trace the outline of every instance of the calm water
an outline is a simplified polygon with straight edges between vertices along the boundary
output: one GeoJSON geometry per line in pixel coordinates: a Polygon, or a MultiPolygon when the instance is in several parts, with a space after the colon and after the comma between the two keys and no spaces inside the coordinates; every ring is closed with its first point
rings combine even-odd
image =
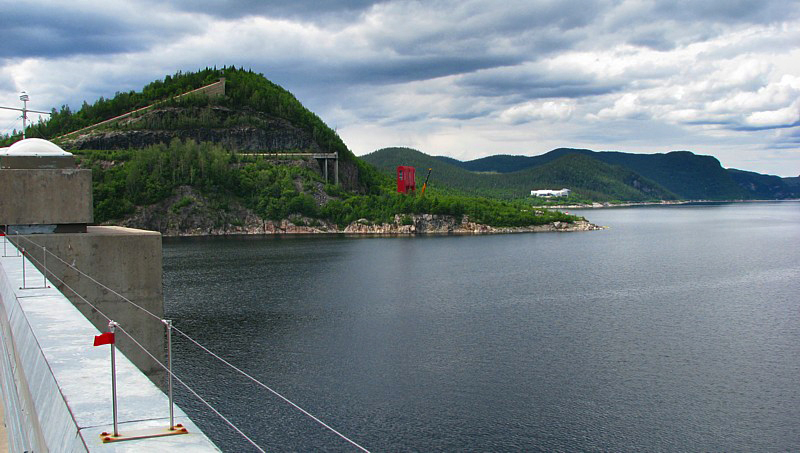
{"type": "MultiPolygon", "coordinates": [[[[166,310],[177,326],[372,451],[800,451],[800,202],[611,209],[582,212],[592,221],[612,227],[600,232],[398,238],[344,238],[340,237],[189,239],[163,241],[166,310]]],[[[348,451],[351,447],[272,395],[231,374],[187,344],[177,343],[176,371],[267,450],[348,451]]],[[[225,424],[184,395],[181,404],[225,451],[251,451],[225,424]]]]}

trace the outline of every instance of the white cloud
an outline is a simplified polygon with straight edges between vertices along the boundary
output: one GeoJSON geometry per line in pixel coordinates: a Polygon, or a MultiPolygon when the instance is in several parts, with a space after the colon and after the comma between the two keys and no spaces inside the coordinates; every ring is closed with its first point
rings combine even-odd
{"type": "Polygon", "coordinates": [[[536,120],[544,120],[549,122],[564,121],[569,120],[575,108],[574,102],[568,100],[552,101],[544,101],[528,102],[508,108],[500,114],[500,120],[507,123],[514,124],[519,124],[536,120]]]}
{"type": "Polygon", "coordinates": [[[626,93],[616,99],[613,106],[602,109],[598,112],[597,117],[602,120],[615,119],[631,119],[644,118],[647,114],[647,108],[639,102],[639,95],[632,93],[626,93]]]}
{"type": "MultiPolygon", "coordinates": [[[[67,48],[43,49],[44,40],[28,54],[0,57],[0,105],[15,104],[20,88],[31,92],[32,105],[45,110],[68,102],[75,109],[84,101],[136,88],[175,71],[230,64],[252,68],[288,89],[340,133],[359,155],[385,146],[408,145],[470,159],[498,152],[530,154],[547,151],[549,146],[579,146],[647,152],[674,149],[719,150],[733,167],[746,154],[752,170],[780,167],[766,157],[784,159],[780,165],[791,174],[800,173],[800,156],[768,154],[768,148],[797,146],[797,127],[772,131],[759,129],[786,128],[797,122],[800,93],[800,9],[796,3],[766,0],[749,6],[742,3],[671,6],[671,2],[649,1],[594,2],[589,5],[549,0],[525,1],[435,1],[339,2],[348,14],[336,15],[332,7],[323,14],[304,13],[304,7],[274,7],[282,12],[270,17],[269,7],[233,5],[231,14],[209,7],[220,2],[182,2],[178,11],[168,3],[153,3],[146,9],[122,0],[92,7],[92,2],[45,4],[70,22],[66,25],[45,16],[36,25],[57,34],[72,28],[85,29],[87,38],[66,43],[67,48]],[[110,30],[125,30],[125,39],[102,44],[110,30]],[[766,159],[757,168],[750,164],[761,155],[766,159]]],[[[14,113],[0,112],[0,127],[14,121],[14,113]]]]}
{"type": "Polygon", "coordinates": [[[746,125],[757,127],[782,127],[795,126],[800,124],[800,97],[795,102],[788,106],[780,109],[754,112],[748,115],[745,120],[746,125]]]}

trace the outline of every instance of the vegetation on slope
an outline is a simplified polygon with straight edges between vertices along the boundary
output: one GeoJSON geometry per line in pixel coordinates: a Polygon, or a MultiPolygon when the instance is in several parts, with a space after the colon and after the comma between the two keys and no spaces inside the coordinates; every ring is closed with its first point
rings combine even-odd
{"type": "Polygon", "coordinates": [[[586,156],[576,155],[566,155],[538,166],[511,173],[479,173],[470,171],[441,159],[407,148],[386,148],[362,157],[363,159],[388,173],[393,172],[397,165],[410,165],[420,168],[434,168],[434,180],[437,187],[446,187],[461,193],[510,199],[527,198],[531,190],[536,189],[568,187],[582,199],[601,201],[623,200],[628,201],[669,200],[678,198],[674,194],[659,185],[625,168],[609,165],[586,156]]]}
{"type": "Polygon", "coordinates": [[[734,169],[727,169],[728,173],[735,182],[749,193],[753,197],[759,199],[776,199],[791,198],[800,196],[800,187],[793,187],[791,183],[791,178],[783,178],[772,175],[767,175],[734,169]]]}
{"type": "MultiPolygon", "coordinates": [[[[101,223],[135,219],[142,209],[171,203],[167,210],[173,212],[195,211],[202,217],[222,212],[213,221],[240,225],[252,213],[263,219],[278,221],[286,219],[302,222],[332,222],[341,228],[361,219],[377,223],[392,223],[398,214],[440,214],[458,216],[467,215],[474,221],[494,226],[527,226],[559,221],[572,222],[578,218],[558,212],[535,211],[523,204],[465,197],[431,190],[424,197],[396,194],[390,178],[354,156],[334,132],[287,91],[252,71],[228,67],[176,74],[149,84],[139,92],[118,93],[111,99],[100,99],[92,104],[85,103],[76,113],[64,105],[49,121],[29,127],[28,136],[51,139],[157,102],[155,107],[62,139],[77,154],[80,165],[92,169],[96,222],[101,223]],[[265,131],[287,143],[304,143],[312,149],[268,149],[272,151],[308,151],[338,153],[341,166],[348,163],[357,170],[357,184],[348,187],[334,186],[324,181],[318,162],[311,158],[255,156],[241,151],[236,143],[264,143],[254,138],[265,131]],[[199,94],[174,99],[178,95],[217,81],[220,77],[226,77],[226,96],[213,98],[199,94]],[[224,140],[237,133],[239,141],[224,140]],[[98,145],[98,149],[86,149],[88,144],[98,145]]],[[[5,136],[6,144],[20,138],[5,136]]],[[[161,216],[165,211],[149,210],[161,216]]],[[[202,218],[196,225],[208,225],[202,218]]]]}
{"type": "Polygon", "coordinates": [[[668,189],[678,194],[681,198],[693,200],[702,199],[725,200],[749,198],[748,193],[737,184],[714,157],[697,155],[687,151],[675,151],[665,154],[633,154],[617,152],[602,152],[592,154],[598,159],[614,165],[622,165],[646,177],[658,182],[668,189]]]}
{"type": "Polygon", "coordinates": [[[800,176],[796,177],[788,177],[782,178],[784,184],[794,192],[794,196],[800,196],[800,176]]]}
{"type": "MultiPolygon", "coordinates": [[[[161,101],[159,108],[172,108],[172,113],[166,122],[163,115],[151,116],[141,113],[138,120],[112,123],[102,126],[99,131],[118,130],[130,130],[132,126],[144,130],[165,130],[208,129],[246,125],[264,128],[264,117],[278,119],[308,134],[318,145],[321,151],[329,153],[338,152],[341,163],[349,163],[357,168],[358,190],[368,193],[380,184],[376,172],[353,155],[337,134],[316,115],[307,109],[288,91],[266,79],[263,75],[234,67],[223,67],[222,69],[208,68],[195,72],[180,72],[148,84],[140,91],[119,92],[111,99],[100,98],[92,104],[86,103],[75,113],[66,104],[59,110],[53,109],[50,120],[29,126],[27,136],[51,139],[161,101]],[[215,82],[222,77],[226,78],[226,95],[222,98],[211,98],[201,95],[189,96],[177,99],[173,97],[215,82]],[[234,110],[236,114],[227,116],[222,124],[207,107],[221,107],[234,110]]],[[[0,146],[7,146],[22,137],[21,133],[14,136],[0,137],[0,146]]]]}
{"type": "MultiPolygon", "coordinates": [[[[378,223],[391,223],[396,214],[440,214],[457,216],[468,215],[474,221],[494,226],[527,226],[559,221],[573,222],[576,217],[557,212],[541,212],[537,215],[522,204],[427,192],[425,197],[400,195],[389,189],[389,179],[384,177],[382,189],[366,195],[347,192],[325,183],[321,175],[304,164],[305,160],[296,160],[294,164],[240,154],[210,143],[181,142],[177,140],[168,145],[158,145],[139,150],[97,151],[82,150],[77,152],[80,165],[93,170],[95,221],[103,222],[121,219],[134,213],[136,207],[154,204],[172,195],[180,186],[191,186],[210,198],[217,209],[225,210],[230,203],[237,201],[264,219],[279,220],[295,215],[332,222],[342,227],[360,219],[378,223]]],[[[176,205],[190,201],[181,199],[176,205]]]]}
{"type": "Polygon", "coordinates": [[[662,186],[683,199],[709,199],[716,200],[739,199],[771,199],[798,196],[798,192],[780,178],[751,172],[723,168],[717,159],[711,156],[697,155],[688,151],[675,151],[664,154],[638,154],[608,151],[598,152],[586,149],[560,148],[539,156],[526,156],[494,155],[466,162],[445,158],[447,163],[475,172],[513,173],[536,167],[541,166],[567,155],[578,154],[590,157],[609,164],[626,168],[662,186]]]}

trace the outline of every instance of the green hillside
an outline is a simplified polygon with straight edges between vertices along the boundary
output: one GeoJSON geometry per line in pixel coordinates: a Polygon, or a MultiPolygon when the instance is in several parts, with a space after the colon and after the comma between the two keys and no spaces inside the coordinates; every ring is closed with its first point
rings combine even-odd
{"type": "Polygon", "coordinates": [[[783,179],[768,175],[723,168],[717,159],[711,156],[697,155],[688,151],[675,151],[664,154],[639,154],[610,151],[599,152],[586,149],[559,148],[539,156],[522,156],[496,155],[465,162],[449,159],[448,163],[476,172],[512,173],[543,165],[570,154],[578,154],[588,156],[611,165],[624,167],[662,186],[683,199],[703,199],[718,200],[741,199],[777,199],[799,196],[798,191],[794,189],[783,179]]]}
{"type": "MultiPolygon", "coordinates": [[[[96,222],[152,229],[171,234],[224,234],[228,231],[265,231],[268,223],[284,231],[284,226],[319,227],[327,231],[342,229],[353,223],[392,223],[415,214],[467,215],[472,221],[497,227],[538,225],[557,221],[572,222],[579,218],[556,212],[530,210],[528,205],[494,200],[469,198],[432,189],[423,196],[396,194],[390,178],[352,154],[338,135],[287,91],[252,71],[230,67],[175,74],[153,82],[138,92],[117,93],[113,99],[100,99],[73,112],[66,106],[54,111],[51,120],[28,128],[28,136],[51,139],[74,153],[80,166],[93,169],[93,197],[96,222]],[[225,92],[172,97],[217,81],[223,76],[226,80],[225,92]],[[99,126],[95,124],[146,106],[150,107],[99,126]],[[335,168],[328,158],[313,157],[338,153],[338,164],[335,168]],[[325,175],[337,170],[339,185],[325,175]],[[71,133],[88,125],[92,128],[71,133]]],[[[4,136],[2,144],[10,144],[21,137],[4,136]]]]}
{"type": "Polygon", "coordinates": [[[782,178],[784,184],[788,187],[794,192],[794,196],[800,196],[800,176],[796,177],[788,177],[782,178]]]}
{"type": "MultiPolygon", "coordinates": [[[[461,167],[443,162],[439,159],[410,148],[385,148],[363,156],[361,159],[383,171],[385,175],[393,178],[396,167],[400,165],[414,166],[417,170],[417,178],[419,179],[425,176],[423,169],[433,168],[430,185],[440,189],[444,188],[455,189],[461,193],[477,195],[501,195],[490,191],[490,187],[484,187],[484,176],[465,170],[461,167]]],[[[417,181],[420,186],[422,181],[417,181]]]]}
{"type": "Polygon", "coordinates": [[[566,187],[572,189],[578,196],[588,200],[605,201],[617,200],[638,201],[668,199],[676,199],[676,195],[657,184],[627,169],[609,165],[587,156],[575,155],[565,155],[538,166],[511,173],[479,173],[467,170],[437,157],[429,156],[419,151],[407,148],[386,148],[361,157],[366,161],[381,169],[388,174],[392,174],[397,165],[410,165],[419,168],[434,168],[430,186],[443,187],[463,193],[502,198],[523,198],[529,196],[531,190],[537,189],[566,187]]]}
{"type": "Polygon", "coordinates": [[[778,199],[791,198],[800,196],[800,187],[792,187],[790,182],[785,181],[788,179],[772,175],[767,175],[734,169],[727,169],[728,173],[737,184],[748,192],[753,197],[759,199],[778,199]]]}
{"type": "MultiPolygon", "coordinates": [[[[539,155],[534,157],[514,155],[504,155],[494,155],[481,158],[470,161],[463,162],[452,159],[456,162],[449,162],[463,168],[475,172],[486,172],[509,173],[516,172],[521,170],[548,162],[553,159],[541,159],[539,155]]],[[[445,157],[436,157],[440,159],[449,159],[445,157]]]]}
{"type": "Polygon", "coordinates": [[[636,154],[617,152],[600,152],[596,153],[580,150],[585,154],[590,155],[605,162],[626,167],[652,180],[656,181],[682,198],[694,200],[701,199],[724,200],[750,198],[749,194],[735,182],[714,157],[697,155],[687,151],[676,151],[664,154],[636,154]]]}
{"type": "Polygon", "coordinates": [[[631,201],[676,200],[677,196],[662,186],[624,167],[609,165],[587,156],[569,154],[544,164],[518,172],[495,176],[496,180],[513,182],[519,185],[532,184],[538,188],[569,188],[587,198],[598,201],[610,201],[614,200],[631,201]]]}
{"type": "MultiPolygon", "coordinates": [[[[59,110],[53,109],[48,121],[28,126],[27,136],[53,140],[68,149],[72,148],[60,136],[158,102],[158,109],[133,116],[133,120],[110,123],[85,134],[101,135],[110,131],[133,133],[139,131],[166,131],[168,135],[179,136],[186,131],[232,130],[246,128],[291,128],[290,132],[308,135],[320,152],[339,153],[340,163],[350,164],[354,169],[353,187],[363,192],[373,191],[381,182],[375,179],[375,172],[354,156],[337,134],[316,115],[307,109],[288,91],[257,73],[240,68],[204,68],[196,72],[180,72],[148,84],[140,91],[119,92],[111,99],[101,98],[91,104],[84,102],[80,110],[74,112],[66,105],[59,110]],[[227,83],[225,97],[211,98],[201,95],[188,96],[178,99],[174,97],[217,81],[224,77],[227,83]],[[217,114],[220,108],[234,112],[226,115],[217,114]]],[[[112,141],[101,138],[92,141],[96,149],[123,149],[112,141]]],[[[6,146],[21,138],[21,135],[0,137],[0,146],[6,146]]],[[[163,144],[168,144],[171,140],[167,139],[163,144]]],[[[205,141],[198,137],[197,141],[205,141]]]]}

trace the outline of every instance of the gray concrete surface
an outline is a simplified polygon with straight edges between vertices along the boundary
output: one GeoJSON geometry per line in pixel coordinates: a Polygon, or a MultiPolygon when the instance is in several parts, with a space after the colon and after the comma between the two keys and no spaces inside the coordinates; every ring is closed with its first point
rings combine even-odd
{"type": "Polygon", "coordinates": [[[2,401],[0,401],[0,418],[2,421],[2,425],[0,425],[0,453],[9,453],[9,448],[8,437],[5,420],[5,415],[2,401]]]}
{"type": "Polygon", "coordinates": [[[88,224],[93,222],[93,206],[91,170],[65,169],[2,169],[0,173],[0,192],[3,198],[0,208],[0,225],[51,224],[88,224]]]}
{"type": "MultiPolygon", "coordinates": [[[[162,452],[185,451],[213,453],[219,451],[179,407],[175,406],[175,421],[187,428],[188,433],[163,437],[137,438],[115,443],[104,443],[102,432],[113,433],[110,351],[109,345],[93,346],[93,337],[101,333],[55,287],[31,287],[27,281],[41,282],[43,276],[20,257],[0,257],[0,380],[5,409],[10,451],[51,452],[162,452]]],[[[169,406],[167,397],[121,354],[115,354],[119,431],[121,437],[134,437],[144,434],[162,436],[175,433],[169,430],[169,406]]]]}
{"type": "MultiPolygon", "coordinates": [[[[49,253],[46,259],[49,280],[101,331],[107,331],[108,321],[86,302],[91,304],[117,322],[140,341],[150,353],[164,362],[165,330],[159,319],[163,317],[162,268],[161,234],[156,232],[109,226],[89,226],[86,233],[58,234],[38,234],[19,237],[9,236],[10,240],[23,246],[41,271],[44,260],[44,252],[41,247],[45,247],[49,253]],[[75,267],[104,285],[154,314],[157,319],[144,312],[71,268],[65,262],[75,267]],[[64,262],[55,259],[50,253],[61,258],[64,262]]],[[[163,385],[164,370],[125,336],[120,336],[118,343],[120,350],[159,386],[163,385]]],[[[42,285],[42,281],[29,280],[28,284],[34,286],[42,285]]]]}

